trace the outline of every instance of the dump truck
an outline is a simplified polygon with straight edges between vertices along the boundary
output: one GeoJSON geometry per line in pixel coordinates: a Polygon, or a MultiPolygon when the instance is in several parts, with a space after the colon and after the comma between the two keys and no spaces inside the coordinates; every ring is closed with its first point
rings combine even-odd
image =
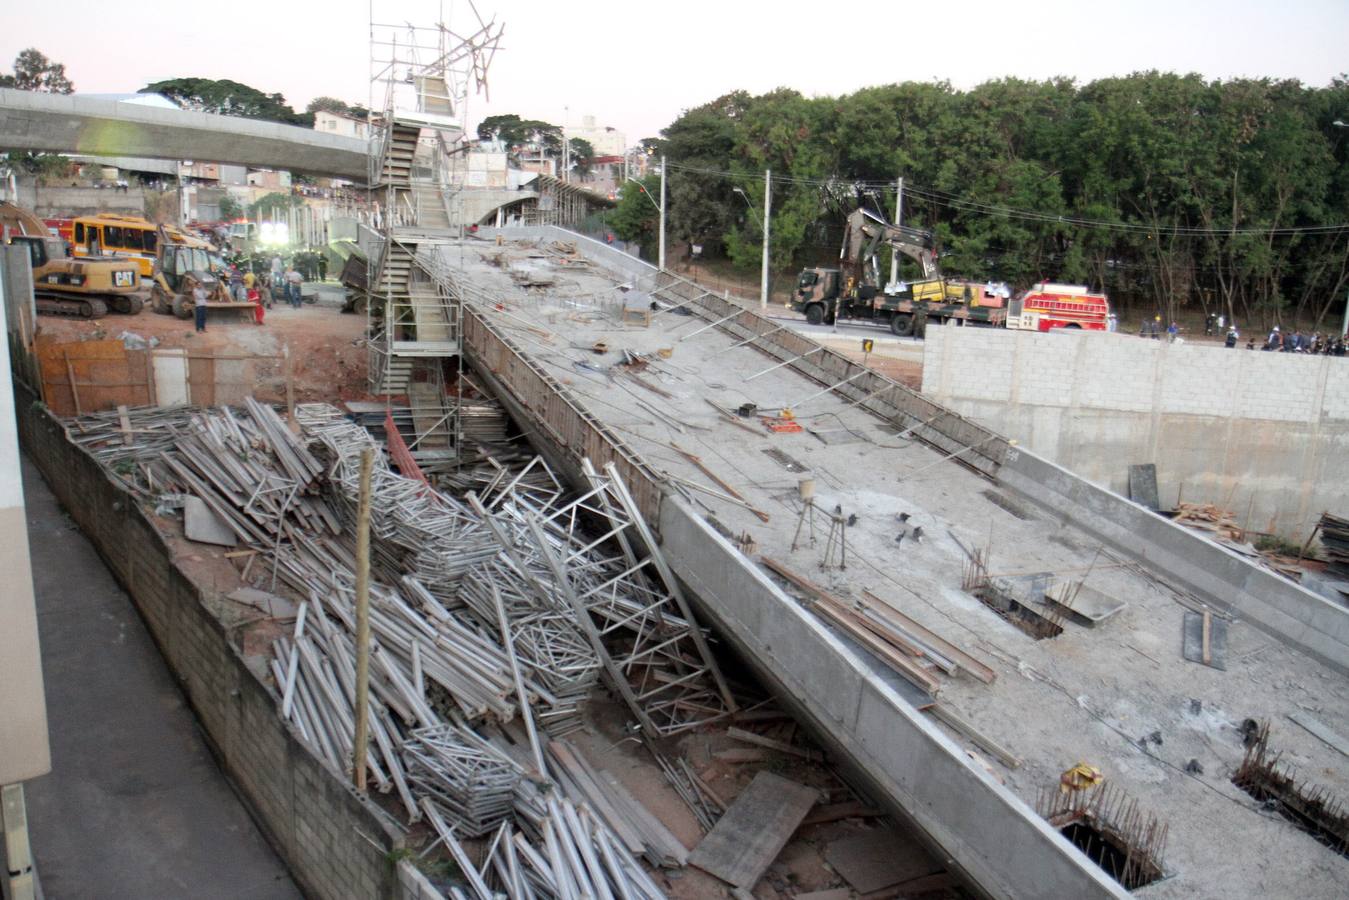
{"type": "Polygon", "coordinates": [[[111,311],[126,314],[138,314],[143,306],[142,286],[135,261],[97,257],[77,259],[68,256],[65,243],[58,235],[53,235],[44,221],[28,210],[7,201],[0,201],[0,243],[22,245],[27,248],[33,270],[34,293],[37,313],[99,318],[111,311]]]}
{"type": "Polygon", "coordinates": [[[896,336],[921,335],[927,323],[957,322],[1046,332],[1054,328],[1108,330],[1110,310],[1107,296],[1080,285],[1041,282],[1014,297],[1006,284],[972,282],[945,278],[938,261],[935,238],[929,231],[889,223],[861,208],[849,216],[838,268],[809,268],[802,271],[789,307],[804,314],[811,324],[832,323],[841,317],[886,324],[896,336]],[[877,252],[882,245],[917,264],[916,278],[880,285],[877,252]]]}

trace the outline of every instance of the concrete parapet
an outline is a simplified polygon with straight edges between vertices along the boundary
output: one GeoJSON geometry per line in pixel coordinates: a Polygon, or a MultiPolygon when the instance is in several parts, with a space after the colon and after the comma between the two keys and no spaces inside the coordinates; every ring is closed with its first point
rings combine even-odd
{"type": "Polygon", "coordinates": [[[999,482],[1144,563],[1177,587],[1188,590],[1203,601],[1224,610],[1339,671],[1349,674],[1349,610],[1325,599],[1223,547],[1108,490],[1095,485],[1029,451],[1011,447],[999,472],[999,482]]]}

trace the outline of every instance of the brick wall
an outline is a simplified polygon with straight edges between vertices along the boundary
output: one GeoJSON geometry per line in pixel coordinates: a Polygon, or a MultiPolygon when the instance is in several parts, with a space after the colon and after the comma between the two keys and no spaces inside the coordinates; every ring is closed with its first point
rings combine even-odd
{"type": "Polygon", "coordinates": [[[1075,332],[1039,333],[949,326],[929,329],[924,350],[923,392],[934,400],[964,413],[1096,483],[1127,494],[1127,465],[1156,462],[1163,505],[1185,501],[1210,502],[1232,509],[1245,527],[1304,540],[1323,510],[1349,512],[1349,462],[1342,451],[1349,445],[1349,360],[1223,348],[1217,345],[1144,340],[1128,335],[1075,332]]]}
{"type": "Polygon", "coordinates": [[[97,549],[120,584],[128,591],[198,718],[219,763],[237,787],[269,839],[307,896],[326,898],[390,898],[404,896],[390,855],[403,845],[397,829],[346,786],[345,777],[319,761],[276,712],[276,698],[237,652],[224,628],[205,605],[210,589],[196,586],[174,565],[171,550],[142,512],[87,454],[66,440],[62,426],[22,386],[16,387],[16,409],[22,446],[41,471],[66,510],[97,549]]]}

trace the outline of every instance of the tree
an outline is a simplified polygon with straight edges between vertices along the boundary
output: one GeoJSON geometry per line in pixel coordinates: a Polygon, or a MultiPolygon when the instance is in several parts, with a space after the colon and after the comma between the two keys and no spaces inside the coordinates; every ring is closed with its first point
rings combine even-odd
{"type": "Polygon", "coordinates": [[[633,180],[624,185],[621,198],[615,209],[607,218],[608,224],[619,238],[625,241],[639,243],[649,251],[657,239],[659,212],[655,197],[659,191],[660,176],[653,175],[639,181],[633,180]]]}
{"type": "Polygon", "coordinates": [[[242,205],[231,195],[227,193],[221,197],[219,204],[219,209],[222,220],[234,220],[242,217],[244,212],[242,205]]]}
{"type": "Polygon", "coordinates": [[[312,124],[312,116],[306,121],[304,114],[297,114],[286,102],[281,93],[266,94],[252,87],[230,80],[217,80],[197,78],[179,78],[152,83],[141,89],[140,93],[159,93],[171,99],[184,109],[247,118],[301,125],[312,124]]]}
{"type": "Polygon", "coordinates": [[[333,113],[359,119],[367,116],[369,111],[363,106],[359,104],[348,104],[340,99],[328,96],[315,97],[306,107],[305,113],[311,117],[315,113],[320,111],[333,113]]]}
{"type": "Polygon", "coordinates": [[[279,215],[284,215],[289,209],[301,205],[302,201],[298,195],[278,192],[271,192],[253,202],[248,209],[250,218],[254,220],[270,219],[279,215]]]}
{"type": "Polygon", "coordinates": [[[74,93],[74,85],[66,75],[64,64],[56,63],[34,48],[29,48],[20,52],[14,61],[14,75],[0,75],[0,87],[11,88],[28,91],[65,94],[74,93]]]}
{"type": "Polygon", "coordinates": [[[593,145],[585,139],[577,138],[572,138],[568,141],[571,166],[574,171],[581,175],[587,175],[591,171],[594,154],[593,145]]]}

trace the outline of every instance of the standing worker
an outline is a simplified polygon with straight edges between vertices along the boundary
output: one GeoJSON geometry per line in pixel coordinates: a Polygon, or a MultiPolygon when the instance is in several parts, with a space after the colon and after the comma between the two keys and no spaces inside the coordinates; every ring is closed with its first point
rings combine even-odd
{"type": "Polygon", "coordinates": [[[193,291],[196,332],[201,333],[206,332],[206,319],[208,295],[206,288],[198,281],[193,291]]]}
{"type": "Polygon", "coordinates": [[[302,304],[302,290],[301,286],[304,281],[303,275],[292,266],[286,274],[286,288],[289,301],[294,308],[299,309],[302,304]]]}

